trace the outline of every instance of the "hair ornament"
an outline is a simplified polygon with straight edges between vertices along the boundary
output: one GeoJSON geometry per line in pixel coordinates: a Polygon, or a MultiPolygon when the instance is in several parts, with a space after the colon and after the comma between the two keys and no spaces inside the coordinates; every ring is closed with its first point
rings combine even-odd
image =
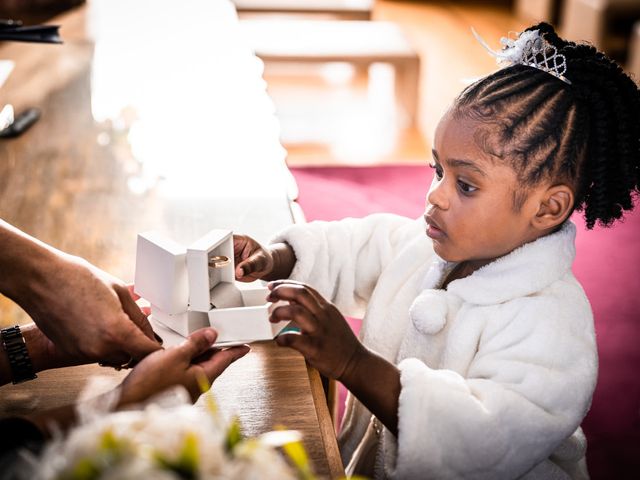
{"type": "Polygon", "coordinates": [[[557,48],[545,40],[538,30],[525,31],[520,33],[516,33],[516,38],[512,38],[502,37],[500,41],[502,49],[497,51],[491,49],[488,45],[472,27],[471,29],[473,34],[478,41],[487,51],[491,55],[497,59],[498,64],[518,64],[530,66],[546,72],[568,84],[572,82],[564,76],[567,70],[566,63],[566,57],[558,53],[557,48]]]}

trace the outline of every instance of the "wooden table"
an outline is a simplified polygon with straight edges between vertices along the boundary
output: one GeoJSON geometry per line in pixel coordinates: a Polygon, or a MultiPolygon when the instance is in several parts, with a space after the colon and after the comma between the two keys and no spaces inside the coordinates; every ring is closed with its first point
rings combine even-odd
{"type": "MultiPolygon", "coordinates": [[[[16,61],[15,70],[0,91],[0,104],[12,103],[17,111],[34,106],[42,110],[42,119],[19,139],[0,141],[0,217],[40,239],[70,253],[79,255],[127,281],[133,280],[136,233],[154,228],[186,245],[213,228],[227,228],[247,233],[263,241],[295,219],[294,189],[284,161],[286,153],[278,141],[279,126],[262,77],[262,64],[247,47],[238,29],[235,10],[228,1],[95,0],[57,19],[65,45],[0,44],[0,58],[16,61]]],[[[215,395],[224,415],[238,414],[246,434],[254,436],[281,424],[301,431],[317,474],[334,478],[344,475],[332,426],[317,371],[308,368],[299,353],[269,343],[255,344],[251,353],[230,367],[214,384],[215,395]]],[[[72,402],[87,377],[95,374],[124,375],[95,365],[44,372],[34,382],[0,388],[0,415],[23,412],[72,402]]],[[[0,297],[0,322],[5,325],[30,321],[15,304],[0,297]]]]}

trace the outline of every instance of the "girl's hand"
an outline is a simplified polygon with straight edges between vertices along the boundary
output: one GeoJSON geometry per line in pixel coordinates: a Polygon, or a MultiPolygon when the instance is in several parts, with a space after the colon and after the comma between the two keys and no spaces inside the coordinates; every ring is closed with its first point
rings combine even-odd
{"type": "Polygon", "coordinates": [[[233,235],[235,267],[235,276],[238,281],[249,282],[264,278],[272,273],[274,266],[274,259],[272,253],[251,237],[243,235],[233,235]]]}
{"type": "Polygon", "coordinates": [[[268,280],[276,280],[284,278],[288,278],[296,262],[296,258],[292,248],[287,243],[280,243],[274,244],[264,247],[255,240],[250,237],[243,235],[234,235],[234,256],[236,268],[235,274],[237,281],[248,282],[252,282],[259,279],[268,280]]]}
{"type": "Polygon", "coordinates": [[[287,300],[289,305],[276,308],[271,314],[270,322],[278,322],[284,320],[291,320],[302,329],[302,334],[282,334],[275,339],[280,346],[288,346],[300,352],[308,362],[324,375],[341,381],[393,434],[397,435],[399,397],[401,388],[399,371],[397,367],[378,355],[370,351],[360,342],[336,307],[324,299],[313,289],[307,285],[290,281],[276,281],[269,284],[270,292],[268,301],[287,300]]]}
{"type": "Polygon", "coordinates": [[[179,346],[157,351],[142,360],[124,380],[121,386],[121,394],[119,406],[142,402],[152,396],[176,385],[181,385],[186,388],[195,403],[201,392],[198,380],[200,376],[207,378],[210,384],[232,363],[247,354],[251,348],[245,345],[222,350],[211,348],[217,337],[217,332],[211,328],[203,328],[193,333],[179,346]]]}
{"type": "Polygon", "coordinates": [[[328,302],[310,286],[292,281],[276,281],[269,284],[270,293],[266,300],[274,302],[281,300],[289,301],[289,305],[275,308],[269,320],[274,323],[285,320],[294,322],[301,330],[301,335],[285,334],[278,336],[276,340],[279,345],[293,348],[301,353],[309,363],[320,371],[325,376],[341,380],[353,370],[353,366],[358,364],[360,357],[366,355],[366,349],[359,341],[342,315],[333,304],[328,302]]]}

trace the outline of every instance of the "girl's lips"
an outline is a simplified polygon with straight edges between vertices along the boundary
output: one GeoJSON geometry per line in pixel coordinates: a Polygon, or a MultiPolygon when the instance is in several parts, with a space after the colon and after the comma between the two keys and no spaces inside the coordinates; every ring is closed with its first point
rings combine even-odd
{"type": "Polygon", "coordinates": [[[425,216],[425,218],[427,225],[426,235],[433,239],[438,240],[442,239],[447,236],[444,231],[439,227],[437,223],[430,218],[425,216]]]}
{"type": "Polygon", "coordinates": [[[447,236],[446,235],[443,231],[433,225],[428,225],[428,227],[426,233],[429,237],[435,240],[440,240],[447,236]]]}

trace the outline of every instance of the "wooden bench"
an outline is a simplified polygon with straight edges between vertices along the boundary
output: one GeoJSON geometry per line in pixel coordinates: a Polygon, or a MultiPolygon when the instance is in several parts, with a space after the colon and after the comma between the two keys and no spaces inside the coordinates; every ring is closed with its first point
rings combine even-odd
{"type": "Polygon", "coordinates": [[[373,0],[232,0],[236,7],[237,13],[276,13],[299,14],[321,14],[343,19],[358,20],[370,20],[372,12],[373,0]]]}
{"type": "Polygon", "coordinates": [[[374,63],[389,63],[395,70],[395,84],[396,98],[408,116],[410,123],[415,125],[417,118],[419,87],[420,58],[401,30],[395,23],[371,21],[289,21],[267,20],[244,20],[240,22],[242,30],[255,54],[265,62],[313,63],[348,62],[358,68],[367,68],[374,63]]]}

